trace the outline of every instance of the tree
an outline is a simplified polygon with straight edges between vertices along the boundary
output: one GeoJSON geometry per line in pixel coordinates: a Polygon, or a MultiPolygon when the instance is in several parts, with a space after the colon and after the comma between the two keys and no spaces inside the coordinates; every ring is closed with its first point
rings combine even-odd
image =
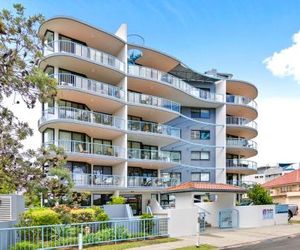
{"type": "Polygon", "coordinates": [[[251,199],[255,206],[256,205],[262,205],[273,204],[273,202],[272,198],[266,189],[261,186],[262,185],[257,184],[255,185],[249,189],[247,194],[249,198],[250,199],[251,199]]]}
{"type": "Polygon", "coordinates": [[[38,66],[42,56],[41,50],[43,45],[38,37],[37,29],[44,19],[42,15],[25,16],[24,12],[25,8],[19,4],[15,4],[12,12],[4,8],[0,13],[0,121],[0,191],[6,193],[15,192],[24,193],[28,199],[29,204],[36,204],[39,200],[39,193],[43,194],[54,202],[59,202],[70,194],[70,190],[72,186],[72,182],[69,171],[63,167],[67,161],[62,149],[54,147],[46,148],[42,148],[36,151],[24,149],[23,141],[34,133],[27,123],[20,121],[4,104],[4,99],[16,95],[21,97],[28,109],[34,108],[37,101],[45,102],[55,97],[57,92],[57,84],[56,80],[50,77],[40,70],[38,66]],[[47,176],[43,171],[47,168],[47,176]]]}

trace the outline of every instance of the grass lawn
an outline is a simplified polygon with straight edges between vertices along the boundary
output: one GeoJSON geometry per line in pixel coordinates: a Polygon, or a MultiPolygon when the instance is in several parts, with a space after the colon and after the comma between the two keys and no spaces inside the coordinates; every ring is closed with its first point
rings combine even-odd
{"type": "MultiPolygon", "coordinates": [[[[138,247],[146,246],[156,244],[166,243],[171,242],[177,241],[180,239],[172,238],[158,238],[156,239],[145,240],[126,242],[121,243],[106,245],[101,245],[90,247],[84,247],[84,249],[91,250],[100,250],[98,249],[105,250],[120,250],[133,248],[138,247]]],[[[205,250],[207,249],[202,249],[205,250]]]]}
{"type": "Polygon", "coordinates": [[[180,248],[175,249],[177,250],[191,250],[195,249],[202,250],[212,250],[216,249],[216,248],[210,245],[205,244],[201,245],[198,249],[196,246],[192,246],[180,248]]]}
{"type": "Polygon", "coordinates": [[[289,224],[300,224],[300,221],[298,220],[291,220],[290,219],[289,224]]]}

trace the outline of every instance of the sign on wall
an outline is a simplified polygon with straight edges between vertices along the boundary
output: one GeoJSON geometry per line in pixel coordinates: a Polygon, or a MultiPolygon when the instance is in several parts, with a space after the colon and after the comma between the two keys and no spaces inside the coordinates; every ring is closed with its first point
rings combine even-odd
{"type": "Polygon", "coordinates": [[[263,220],[269,219],[273,219],[274,217],[274,209],[270,208],[268,209],[264,209],[262,210],[263,216],[263,220]]]}

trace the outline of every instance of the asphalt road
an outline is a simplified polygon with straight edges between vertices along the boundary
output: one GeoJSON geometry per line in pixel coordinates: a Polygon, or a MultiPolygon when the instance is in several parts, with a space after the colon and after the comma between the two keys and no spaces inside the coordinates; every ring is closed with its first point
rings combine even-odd
{"type": "Polygon", "coordinates": [[[230,250],[299,250],[300,248],[300,235],[292,238],[278,239],[277,239],[265,241],[261,243],[254,245],[236,248],[230,248],[230,250]]]}

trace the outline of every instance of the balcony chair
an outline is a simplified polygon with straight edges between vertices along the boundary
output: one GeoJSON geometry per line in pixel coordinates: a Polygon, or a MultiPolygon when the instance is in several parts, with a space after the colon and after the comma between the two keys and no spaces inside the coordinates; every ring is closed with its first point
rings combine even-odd
{"type": "Polygon", "coordinates": [[[82,144],[80,144],[82,143],[78,144],[79,152],[82,153],[88,153],[88,151],[84,149],[82,144]]]}

